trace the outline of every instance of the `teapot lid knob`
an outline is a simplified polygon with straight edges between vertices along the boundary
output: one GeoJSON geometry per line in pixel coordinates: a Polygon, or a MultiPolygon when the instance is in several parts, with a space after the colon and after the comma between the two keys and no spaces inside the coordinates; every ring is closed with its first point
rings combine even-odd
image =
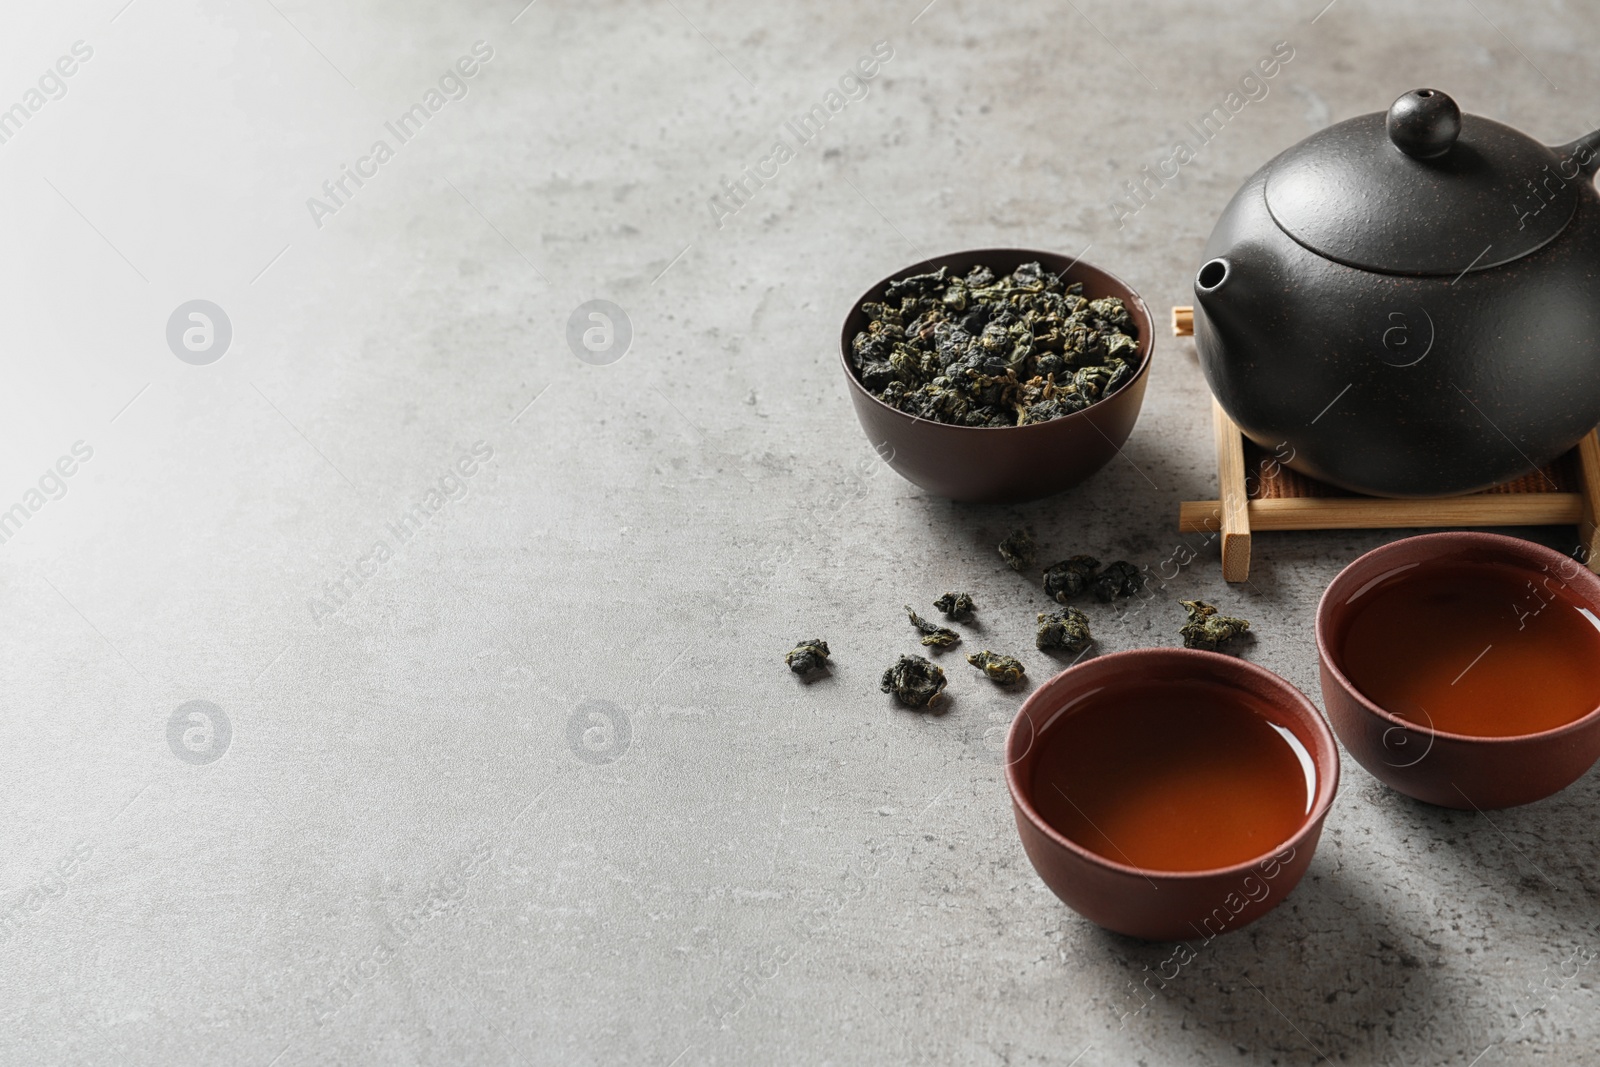
{"type": "Polygon", "coordinates": [[[1406,155],[1416,159],[1429,159],[1443,155],[1454,145],[1461,131],[1461,115],[1458,105],[1446,94],[1436,90],[1424,88],[1408,92],[1396,99],[1387,112],[1386,127],[1390,141],[1406,155]]]}

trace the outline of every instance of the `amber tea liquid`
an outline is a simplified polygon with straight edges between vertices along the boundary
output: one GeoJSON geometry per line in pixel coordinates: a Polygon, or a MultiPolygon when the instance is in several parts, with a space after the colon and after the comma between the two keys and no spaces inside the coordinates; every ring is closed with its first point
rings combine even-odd
{"type": "Polygon", "coordinates": [[[1391,714],[1444,732],[1489,737],[1534,733],[1565,725],[1600,707],[1600,621],[1566,590],[1558,574],[1489,563],[1439,562],[1400,571],[1359,595],[1342,643],[1340,669],[1364,696],[1391,714]]]}
{"type": "Polygon", "coordinates": [[[1315,795],[1315,772],[1308,752],[1293,734],[1272,722],[1265,707],[1247,694],[1203,684],[1167,683],[1090,697],[1045,728],[1032,780],[1033,807],[1057,830],[1075,842],[1115,862],[1162,871],[1204,870],[1245,862],[1274,851],[1301,828],[1315,795]]]}

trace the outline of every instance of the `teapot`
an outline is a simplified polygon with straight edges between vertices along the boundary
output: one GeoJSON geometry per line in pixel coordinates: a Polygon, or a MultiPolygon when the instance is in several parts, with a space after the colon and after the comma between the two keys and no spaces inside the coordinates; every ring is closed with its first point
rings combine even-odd
{"type": "Polygon", "coordinates": [[[1519,477],[1561,456],[1600,422],[1600,197],[1591,178],[1600,166],[1600,131],[1555,148],[1491,119],[1462,113],[1448,94],[1419,88],[1400,96],[1388,109],[1339,122],[1284,151],[1247,179],[1217,220],[1195,278],[1195,343],[1205,377],[1220,405],[1247,436],[1303,473],[1354,492],[1387,497],[1433,497],[1474,492],[1519,477]]]}

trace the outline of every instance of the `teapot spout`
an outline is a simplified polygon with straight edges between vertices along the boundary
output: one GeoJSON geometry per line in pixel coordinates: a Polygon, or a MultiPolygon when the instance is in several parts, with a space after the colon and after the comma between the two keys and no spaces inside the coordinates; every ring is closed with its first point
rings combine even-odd
{"type": "Polygon", "coordinates": [[[1219,292],[1228,282],[1233,272],[1233,264],[1227,256],[1221,256],[1210,260],[1201,267],[1197,274],[1195,284],[1197,298],[1219,292]]]}
{"type": "Polygon", "coordinates": [[[1201,266],[1195,277],[1194,288],[1196,303],[1210,327],[1224,343],[1242,341],[1248,329],[1248,305],[1250,301],[1246,279],[1242,278],[1236,249],[1225,255],[1210,259],[1201,266]]]}

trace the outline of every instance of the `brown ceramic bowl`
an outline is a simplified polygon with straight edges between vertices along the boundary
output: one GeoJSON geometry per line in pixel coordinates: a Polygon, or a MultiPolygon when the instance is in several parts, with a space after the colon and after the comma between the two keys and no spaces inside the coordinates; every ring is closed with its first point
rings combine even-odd
{"type": "Polygon", "coordinates": [[[1314,705],[1283,678],[1248,662],[1218,653],[1154,647],[1101,656],[1065,670],[1038,688],[1023,704],[1007,736],[1006,771],[1017,826],[1027,855],[1043,881],[1072,909],[1106,929],[1148,940],[1206,939],[1242,927],[1275,907],[1296,885],[1309,865],[1339,781],[1339,757],[1334,738],[1314,705]],[[1311,804],[1297,830],[1268,852],[1228,867],[1176,872],[1115,862],[1064,835],[1042,817],[1031,796],[1036,764],[1045,753],[1042,742],[1053,725],[1080,706],[1092,714],[1107,714],[1102,693],[1153,685],[1199,683],[1252,698],[1276,724],[1292,733],[1311,758],[1316,780],[1311,804]]]}
{"type": "Polygon", "coordinates": [[[1521,539],[1481,532],[1444,532],[1406,538],[1370,551],[1345,567],[1324,592],[1317,612],[1316,631],[1324,703],[1336,733],[1350,755],[1376,778],[1400,792],[1429,803],[1447,807],[1489,809],[1529,803],[1550,796],[1580,778],[1600,757],[1600,708],[1565,726],[1537,733],[1498,737],[1471,736],[1431,729],[1391,714],[1364,696],[1341,670],[1338,656],[1355,601],[1388,573],[1424,562],[1451,561],[1495,563],[1526,568],[1534,583],[1556,574],[1574,596],[1600,615],[1600,577],[1558,552],[1521,539]]]}
{"type": "Polygon", "coordinates": [[[841,360],[856,414],[870,442],[899,474],[932,493],[958,501],[982,503],[1014,503],[1051,495],[1076,485],[1104,466],[1117,452],[1133,430],[1144,396],[1154,337],[1151,315],[1142,299],[1120,279],[1085,262],[1049,252],[1012,249],[984,249],[937,257],[909,266],[878,282],[859,298],[844,322],[841,338],[841,360]],[[1013,427],[962,427],[925,420],[900,411],[878,400],[859,383],[849,358],[851,341],[868,323],[860,304],[880,300],[892,280],[945,267],[960,275],[981,263],[1002,275],[1031,260],[1071,282],[1081,282],[1086,298],[1120,297],[1137,326],[1139,363],[1134,375],[1110,395],[1077,413],[1043,423],[1013,427]]]}

